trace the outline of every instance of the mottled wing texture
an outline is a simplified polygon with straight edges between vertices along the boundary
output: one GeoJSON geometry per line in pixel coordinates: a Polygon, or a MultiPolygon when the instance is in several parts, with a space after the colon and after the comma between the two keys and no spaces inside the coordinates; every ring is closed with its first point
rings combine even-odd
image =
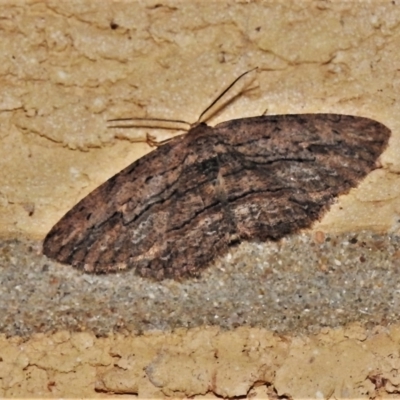
{"type": "Polygon", "coordinates": [[[382,124],[367,118],[333,114],[304,114],[292,115],[264,116],[234,120],[219,124],[214,129],[225,147],[225,153],[220,156],[224,160],[223,164],[226,168],[223,173],[225,189],[237,230],[240,239],[253,239],[257,240],[276,239],[310,226],[323,215],[337,196],[346,193],[371,171],[376,168],[376,160],[386,147],[391,131],[382,124]]]}
{"type": "Polygon", "coordinates": [[[177,137],[138,160],[103,184],[76,205],[54,226],[45,239],[43,248],[44,254],[62,263],[70,264],[87,272],[104,273],[134,267],[138,274],[159,279],[198,275],[201,267],[206,265],[227,247],[229,232],[234,229],[216,192],[215,186],[220,166],[215,147],[216,138],[211,127],[202,124],[186,135],[177,137]]]}
{"type": "Polygon", "coordinates": [[[135,162],[100,186],[69,211],[51,230],[44,241],[43,252],[49,257],[89,272],[105,273],[134,267],[139,275],[156,279],[196,277],[217,256],[226,252],[230,245],[246,240],[279,239],[285,235],[310,226],[321,217],[337,195],[346,193],[376,166],[376,160],[386,146],[391,131],[380,123],[366,118],[331,114],[265,116],[228,121],[212,128],[202,123],[184,135],[177,137],[135,162]]]}

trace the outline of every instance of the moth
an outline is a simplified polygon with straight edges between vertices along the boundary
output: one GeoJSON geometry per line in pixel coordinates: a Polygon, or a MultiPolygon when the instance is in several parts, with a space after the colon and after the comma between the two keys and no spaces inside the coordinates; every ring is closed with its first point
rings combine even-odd
{"type": "Polygon", "coordinates": [[[257,241],[276,240],[310,226],[327,211],[337,196],[347,193],[377,166],[377,159],[386,147],[390,136],[390,130],[379,122],[363,117],[335,114],[294,114],[290,115],[270,115],[230,120],[211,127],[203,122],[194,124],[187,133],[173,138],[130,165],[101,185],[71,209],[50,231],[44,240],[43,251],[45,255],[61,263],[69,264],[86,272],[105,273],[134,268],[137,274],[157,280],[196,277],[218,256],[225,254],[231,246],[247,240],[257,241]]]}

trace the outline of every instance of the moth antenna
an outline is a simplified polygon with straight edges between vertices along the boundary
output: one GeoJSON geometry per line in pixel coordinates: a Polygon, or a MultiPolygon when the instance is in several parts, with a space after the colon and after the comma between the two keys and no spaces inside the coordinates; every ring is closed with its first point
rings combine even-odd
{"type": "MultiPolygon", "coordinates": [[[[119,124],[108,126],[108,128],[120,128],[124,129],[135,128],[153,128],[178,131],[176,130],[182,130],[186,132],[191,128],[191,124],[187,121],[170,119],[158,118],[119,118],[115,119],[110,119],[106,122],[116,123],[121,122],[131,122],[128,124],[119,124]],[[175,124],[175,126],[166,126],[161,123],[168,123],[175,124]],[[185,127],[178,127],[177,124],[186,125],[185,127]]],[[[147,143],[151,147],[157,147],[167,142],[172,139],[166,139],[158,142],[157,139],[147,133],[146,138],[142,138],[133,141],[138,142],[143,142],[147,143]]]]}
{"type": "MultiPolygon", "coordinates": [[[[108,128],[131,128],[138,127],[136,128],[146,127],[175,130],[178,128],[175,126],[164,126],[161,124],[157,124],[157,122],[163,122],[179,124],[188,125],[190,130],[191,123],[183,120],[179,120],[159,118],[119,118],[115,119],[110,119],[106,122],[134,122],[130,124],[121,124],[108,126],[108,128]],[[152,122],[156,122],[153,126],[152,122]],[[136,120],[139,123],[135,123],[136,120]]],[[[189,128],[181,128],[187,131],[189,128]]]]}
{"type": "MultiPolygon", "coordinates": [[[[109,123],[118,123],[107,127],[112,129],[119,128],[125,129],[134,128],[154,128],[170,130],[182,130],[186,132],[201,122],[204,115],[244,76],[259,68],[256,67],[241,74],[225,89],[218,95],[215,99],[200,115],[195,123],[190,123],[183,120],[179,120],[159,118],[119,118],[106,120],[109,123]],[[186,125],[186,128],[179,128],[176,126],[166,126],[158,123],[166,123],[186,125]]],[[[167,142],[172,139],[168,139],[158,142],[151,136],[147,134],[146,139],[137,140],[145,142],[151,147],[159,146],[167,142]]],[[[207,117],[204,121],[208,119],[207,117]]]]}
{"type": "Polygon", "coordinates": [[[258,66],[254,68],[249,70],[243,73],[234,80],[227,88],[223,90],[207,108],[201,113],[196,122],[196,123],[192,125],[195,125],[199,123],[202,122],[202,117],[220,100],[237,82],[246,75],[253,71],[258,69],[258,66]]]}

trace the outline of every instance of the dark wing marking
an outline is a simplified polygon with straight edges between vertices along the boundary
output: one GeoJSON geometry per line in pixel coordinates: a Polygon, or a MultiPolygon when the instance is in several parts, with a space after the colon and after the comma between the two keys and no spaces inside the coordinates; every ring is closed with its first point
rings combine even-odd
{"type": "Polygon", "coordinates": [[[390,130],[378,122],[365,118],[343,115],[325,114],[265,116],[234,120],[222,123],[215,127],[215,133],[226,146],[226,152],[223,156],[227,167],[224,173],[225,188],[238,231],[239,236],[244,239],[277,239],[303,228],[309,227],[324,213],[337,195],[346,193],[371,171],[376,168],[376,160],[386,146],[390,135],[390,130]]]}

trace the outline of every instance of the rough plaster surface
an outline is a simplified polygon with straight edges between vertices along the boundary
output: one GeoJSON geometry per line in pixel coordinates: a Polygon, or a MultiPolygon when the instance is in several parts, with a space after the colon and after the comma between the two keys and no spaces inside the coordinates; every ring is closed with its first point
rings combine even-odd
{"type": "MultiPolygon", "coordinates": [[[[226,1],[210,2],[150,1],[2,2],[0,13],[0,235],[5,238],[42,238],[52,225],[81,198],[102,182],[149,150],[144,143],[133,143],[149,130],[118,131],[107,129],[108,118],[150,116],[194,121],[218,93],[243,71],[258,65],[257,88],[242,95],[210,120],[212,124],[228,119],[262,114],[316,112],[346,113],[374,118],[387,125],[393,132],[389,147],[381,158],[382,168],[371,174],[359,187],[340,200],[316,227],[316,231],[339,232],[362,229],[397,233],[400,208],[400,162],[399,71],[400,51],[400,3],[396,0],[379,2],[277,1],[226,1]]],[[[53,335],[38,335],[27,339],[2,337],[0,347],[0,395],[10,397],[82,397],[133,394],[141,397],[190,396],[196,397],[233,396],[319,398],[369,398],[399,395],[399,329],[398,325],[367,332],[357,326],[325,331],[315,337],[275,336],[265,330],[241,328],[226,333],[212,327],[165,334],[161,332],[96,339],[92,334],[60,332],[53,335]]],[[[168,137],[169,131],[150,131],[160,139],[168,137]]]]}
{"type": "Polygon", "coordinates": [[[64,331],[51,335],[38,334],[27,340],[19,338],[7,339],[0,336],[0,396],[5,397],[103,397],[129,395],[142,398],[180,397],[203,398],[236,398],[243,395],[252,398],[351,398],[364,399],[389,396],[397,397],[400,390],[400,378],[398,372],[400,368],[400,326],[394,326],[388,329],[378,328],[367,333],[361,326],[355,324],[346,328],[323,331],[317,335],[306,337],[279,336],[258,328],[242,328],[226,333],[216,328],[205,328],[177,331],[169,334],[158,332],[147,333],[141,336],[112,335],[105,338],[97,338],[91,333],[71,333],[64,331]]]}

